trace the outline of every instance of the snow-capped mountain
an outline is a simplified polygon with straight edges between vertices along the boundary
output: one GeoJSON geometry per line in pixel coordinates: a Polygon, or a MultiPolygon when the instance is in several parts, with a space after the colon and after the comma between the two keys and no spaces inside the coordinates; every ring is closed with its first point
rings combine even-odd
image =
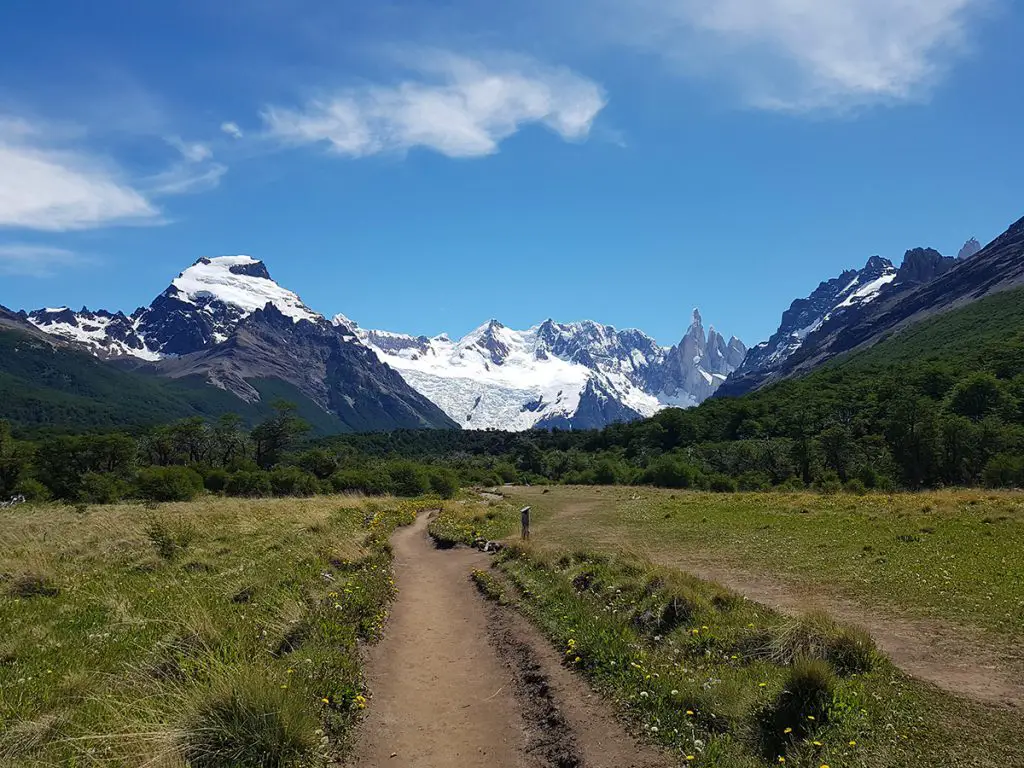
{"type": "Polygon", "coordinates": [[[898,295],[930,282],[949,271],[958,263],[957,259],[944,256],[934,249],[917,248],[906,252],[899,270],[888,259],[872,256],[861,270],[848,270],[822,284],[806,298],[797,299],[783,315],[779,328],[768,340],[750,349],[745,359],[717,394],[735,396],[751,391],[774,379],[793,360],[810,354],[821,341],[854,324],[876,303],[898,295]]]}
{"type": "Polygon", "coordinates": [[[297,295],[274,282],[263,263],[248,256],[203,257],[179,275],[151,304],[130,314],[63,308],[36,310],[23,317],[40,331],[86,348],[99,358],[115,361],[134,361],[142,371],[169,378],[197,377],[250,403],[259,401],[266,381],[283,382],[286,388],[336,418],[339,429],[360,430],[456,426],[438,407],[421,395],[346,329],[337,327],[306,306],[297,295]]]}
{"type": "Polygon", "coordinates": [[[200,259],[174,279],[169,287],[147,307],[140,308],[130,315],[83,309],[77,313],[65,307],[32,311],[28,316],[29,321],[45,332],[87,345],[104,357],[130,356],[149,361],[195,352],[226,340],[243,319],[270,304],[295,322],[306,320],[315,323],[324,319],[305,306],[296,294],[283,288],[273,281],[263,263],[249,256],[239,255],[200,259]]]}
{"type": "Polygon", "coordinates": [[[699,313],[695,310],[692,324],[678,346],[664,349],[643,332],[632,329],[622,330],[590,321],[565,324],[549,320],[523,331],[512,330],[493,319],[456,341],[445,335],[430,338],[362,328],[344,316],[336,316],[334,324],[352,331],[385,362],[399,371],[409,384],[432,401],[461,426],[472,429],[589,428],[646,417],[667,406],[694,406],[707,399],[742,361],[746,349],[738,339],[727,341],[712,328],[706,336],[699,313]]]}

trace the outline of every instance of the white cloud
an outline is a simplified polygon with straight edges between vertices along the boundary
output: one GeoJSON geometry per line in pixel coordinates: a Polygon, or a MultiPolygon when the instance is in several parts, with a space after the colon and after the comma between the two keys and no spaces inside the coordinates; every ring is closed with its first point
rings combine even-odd
{"type": "Polygon", "coordinates": [[[155,218],[159,213],[146,197],[95,158],[79,153],[31,146],[23,141],[28,134],[16,135],[0,133],[0,226],[55,231],[85,229],[115,223],[137,222],[155,218]]]}
{"type": "Polygon", "coordinates": [[[221,131],[232,138],[237,139],[243,138],[244,134],[241,128],[235,122],[229,121],[221,123],[220,129],[221,131]]]}
{"type": "Polygon", "coordinates": [[[13,276],[46,277],[51,276],[57,269],[88,263],[89,260],[71,251],[59,248],[18,243],[0,245],[0,274],[13,276]]]}
{"type": "Polygon", "coordinates": [[[105,158],[81,148],[88,135],[84,130],[39,123],[0,114],[0,227],[53,231],[81,230],[121,224],[166,224],[153,197],[200,192],[215,188],[228,168],[214,161],[210,146],[200,142],[186,142],[174,136],[163,139],[177,150],[182,158],[164,170],[146,177],[136,174],[132,177],[105,158]]]}
{"type": "Polygon", "coordinates": [[[443,53],[419,61],[420,78],[389,86],[368,86],[344,90],[328,98],[311,101],[300,109],[269,107],[262,114],[270,136],[289,144],[327,143],[333,152],[354,157],[425,146],[450,157],[477,157],[495,153],[501,141],[516,133],[524,124],[541,123],[568,140],[586,139],[594,120],[606,103],[602,89],[595,83],[564,68],[552,68],[522,59],[494,65],[443,53]]]}
{"type": "Polygon", "coordinates": [[[964,47],[968,25],[991,0],[713,0],[641,0],[628,6],[608,0],[606,19],[609,34],[654,51],[697,76],[723,78],[737,87],[747,103],[760,108],[797,111],[831,109],[914,99],[926,94],[964,47]]]}

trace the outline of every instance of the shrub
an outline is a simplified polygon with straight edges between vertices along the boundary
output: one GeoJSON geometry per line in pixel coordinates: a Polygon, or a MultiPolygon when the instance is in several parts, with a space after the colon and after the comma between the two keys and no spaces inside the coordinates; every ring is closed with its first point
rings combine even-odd
{"type": "Polygon", "coordinates": [[[725,493],[734,493],[737,489],[736,482],[729,476],[722,474],[711,475],[708,481],[709,489],[714,492],[725,493]]]}
{"type": "Polygon", "coordinates": [[[319,482],[315,476],[297,467],[280,467],[272,471],[269,476],[270,485],[275,496],[302,496],[306,497],[314,495],[319,491],[319,482]]]}
{"type": "Polygon", "coordinates": [[[51,496],[49,489],[39,481],[32,478],[24,478],[18,482],[14,489],[14,494],[24,496],[27,501],[47,501],[51,496]]]}
{"type": "Polygon", "coordinates": [[[429,480],[430,490],[439,496],[444,499],[452,499],[456,494],[459,487],[459,482],[458,478],[453,471],[443,468],[432,470],[429,480]]]}
{"type": "Polygon", "coordinates": [[[393,487],[393,491],[397,496],[413,497],[425,494],[428,488],[428,480],[426,474],[421,467],[410,462],[397,462],[388,467],[388,472],[393,487]]]}
{"type": "Polygon", "coordinates": [[[391,492],[391,477],[379,470],[357,469],[338,471],[331,476],[330,483],[334,491],[339,493],[350,492],[359,492],[369,495],[385,495],[391,492]]]}
{"type": "Polygon", "coordinates": [[[219,493],[224,491],[228,481],[229,475],[225,469],[215,468],[207,471],[204,478],[204,485],[207,490],[213,493],[219,493]]]}
{"type": "Polygon", "coordinates": [[[144,499],[157,502],[188,501],[193,499],[203,491],[203,479],[199,474],[190,468],[179,466],[169,466],[167,467],[149,467],[141,469],[138,473],[136,480],[139,495],[144,499]]]}
{"type": "Polygon", "coordinates": [[[674,457],[663,456],[651,463],[641,476],[640,483],[662,487],[684,489],[698,487],[702,480],[700,472],[695,468],[674,457]]]}
{"type": "Polygon", "coordinates": [[[766,491],[771,489],[772,485],[771,478],[767,473],[759,472],[746,472],[737,479],[737,488],[742,491],[766,491]]]}
{"type": "Polygon", "coordinates": [[[159,556],[167,560],[172,560],[187,549],[195,537],[195,530],[189,524],[156,518],[151,521],[145,531],[148,538],[159,556]]]}
{"type": "Polygon", "coordinates": [[[272,495],[272,488],[268,474],[261,470],[241,470],[231,474],[228,478],[224,490],[228,496],[255,498],[253,497],[266,497],[272,495]]]}
{"type": "Polygon", "coordinates": [[[863,496],[867,494],[867,488],[864,482],[857,478],[847,480],[843,487],[845,492],[856,495],[863,496]]]}
{"type": "Polygon", "coordinates": [[[107,473],[87,473],[82,476],[80,483],[79,500],[86,503],[97,504],[113,504],[124,498],[129,493],[129,488],[126,482],[118,476],[107,473]]]}
{"type": "Polygon", "coordinates": [[[842,484],[837,474],[832,471],[828,471],[815,480],[814,486],[817,491],[824,494],[830,495],[838,493],[842,490],[842,484]]]}
{"type": "Polygon", "coordinates": [[[1001,453],[991,458],[986,465],[983,471],[983,477],[985,485],[992,488],[1005,487],[1012,487],[1024,485],[1024,459],[1010,454],[1001,453]]]}
{"type": "Polygon", "coordinates": [[[284,688],[259,671],[248,667],[214,682],[197,702],[185,725],[182,752],[189,765],[195,768],[217,768],[228,765],[243,768],[281,768],[309,763],[319,744],[318,723],[315,711],[295,688],[284,688]]]}

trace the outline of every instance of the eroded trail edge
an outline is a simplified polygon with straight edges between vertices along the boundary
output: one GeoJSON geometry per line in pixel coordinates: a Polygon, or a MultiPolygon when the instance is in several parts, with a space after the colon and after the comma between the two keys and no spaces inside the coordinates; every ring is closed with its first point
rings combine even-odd
{"type": "Polygon", "coordinates": [[[426,531],[428,515],[423,513],[414,525],[398,531],[392,539],[398,593],[382,643],[369,650],[366,673],[372,694],[368,713],[359,730],[351,765],[428,768],[459,766],[545,768],[657,768],[673,764],[661,752],[638,744],[614,716],[610,707],[561,664],[557,653],[527,620],[511,609],[487,603],[468,579],[472,569],[489,567],[489,557],[470,549],[436,550],[426,531]]]}

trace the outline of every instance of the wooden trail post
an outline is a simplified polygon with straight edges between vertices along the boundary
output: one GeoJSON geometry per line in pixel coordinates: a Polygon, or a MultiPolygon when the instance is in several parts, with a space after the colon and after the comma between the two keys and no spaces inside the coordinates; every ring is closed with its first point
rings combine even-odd
{"type": "Polygon", "coordinates": [[[521,538],[524,540],[529,540],[530,536],[530,517],[531,507],[526,505],[521,511],[521,538]]]}

